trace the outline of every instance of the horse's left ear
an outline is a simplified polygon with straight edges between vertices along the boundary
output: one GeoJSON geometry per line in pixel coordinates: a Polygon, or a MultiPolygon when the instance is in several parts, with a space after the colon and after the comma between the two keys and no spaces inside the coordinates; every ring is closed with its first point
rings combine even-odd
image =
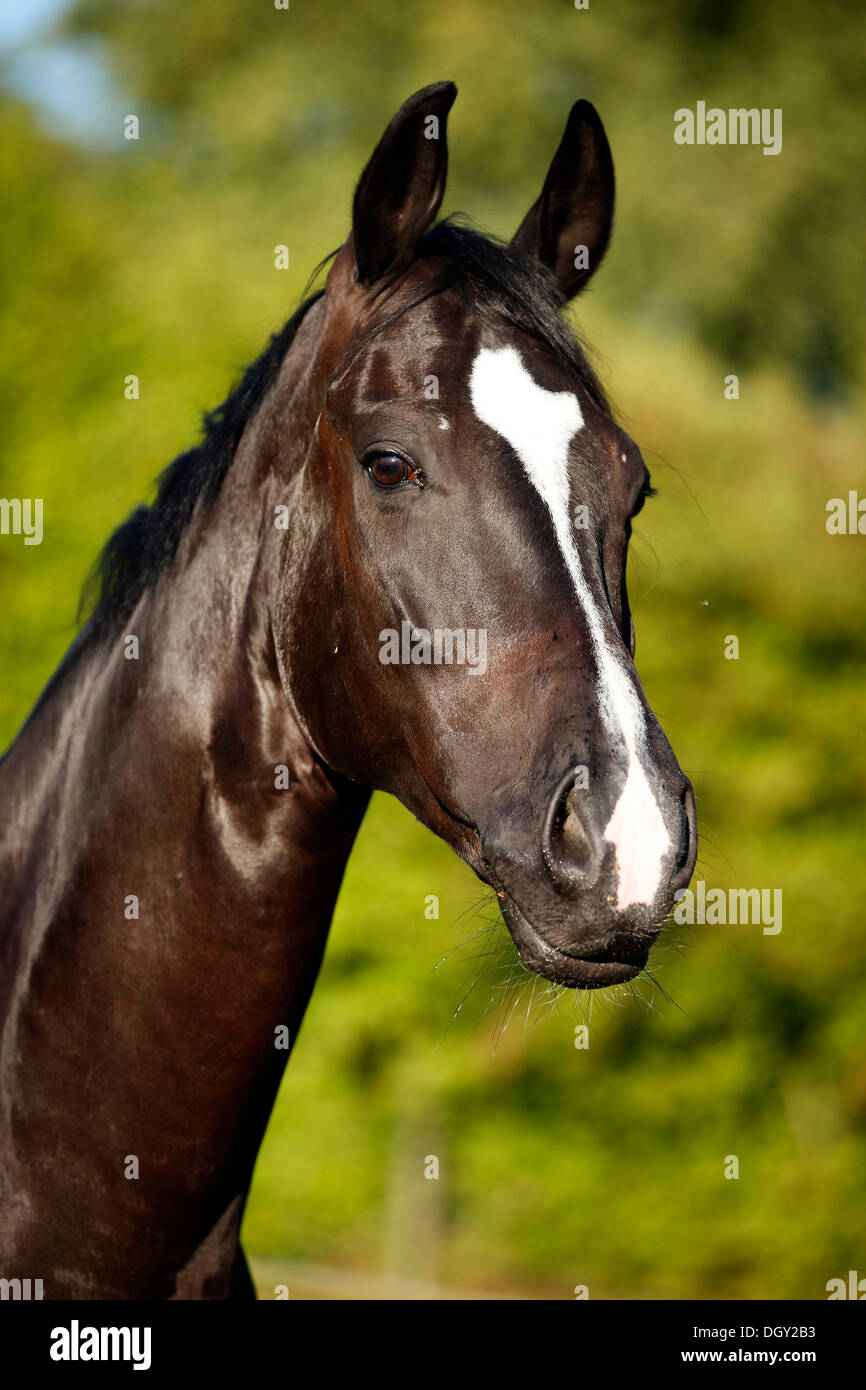
{"type": "Polygon", "coordinates": [[[444,192],[447,173],[446,120],[458,92],[453,82],[440,82],[420,90],[407,100],[388,125],[358,183],[353,204],[353,235],[358,279],[367,285],[406,269],[414,257],[416,245],[438,212],[444,192]]]}
{"type": "Polygon", "coordinates": [[[601,120],[591,103],[581,99],[572,107],[563,137],[551,164],[540,197],[530,209],[511,243],[551,271],[564,300],[572,299],[583,287],[600,264],[609,241],[613,218],[615,184],[613,160],[601,120]]]}

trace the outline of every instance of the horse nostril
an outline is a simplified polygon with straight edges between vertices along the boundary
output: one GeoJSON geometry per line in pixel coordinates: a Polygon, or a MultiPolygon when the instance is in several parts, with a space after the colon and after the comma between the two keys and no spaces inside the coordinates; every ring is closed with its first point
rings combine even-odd
{"type": "Polygon", "coordinates": [[[693,788],[687,781],[682,793],[683,813],[683,829],[674,874],[674,888],[678,890],[687,886],[694,870],[697,854],[697,826],[695,801],[693,788]]]}
{"type": "Polygon", "coordinates": [[[582,802],[587,793],[576,785],[574,773],[570,773],[557,791],[549,809],[543,837],[544,858],[552,877],[560,888],[567,889],[593,881],[597,874],[600,861],[600,853],[594,836],[585,818],[582,802]]]}
{"type": "Polygon", "coordinates": [[[582,871],[589,865],[592,855],[592,849],[576,805],[577,790],[573,786],[563,800],[555,818],[554,831],[558,836],[562,848],[570,863],[582,871]]]}

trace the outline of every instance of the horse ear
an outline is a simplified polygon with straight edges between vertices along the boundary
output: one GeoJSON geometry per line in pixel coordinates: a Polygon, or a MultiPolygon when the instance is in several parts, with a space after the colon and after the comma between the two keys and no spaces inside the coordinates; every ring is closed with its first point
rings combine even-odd
{"type": "Polygon", "coordinates": [[[370,285],[387,275],[398,274],[411,263],[418,241],[437,214],[444,193],[447,171],[446,118],[458,92],[453,82],[440,82],[422,89],[407,100],[388,125],[358,183],[353,203],[353,234],[358,280],[370,285]]]}
{"type": "Polygon", "coordinates": [[[529,210],[511,243],[550,270],[565,301],[573,298],[585,284],[600,264],[609,241],[613,218],[615,182],[612,155],[601,120],[591,103],[581,100],[572,107],[563,137],[551,164],[540,197],[529,210]]]}

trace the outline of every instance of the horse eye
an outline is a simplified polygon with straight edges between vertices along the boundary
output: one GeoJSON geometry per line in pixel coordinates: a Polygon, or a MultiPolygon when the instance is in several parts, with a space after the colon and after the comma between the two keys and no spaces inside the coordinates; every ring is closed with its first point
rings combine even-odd
{"type": "Polygon", "coordinates": [[[427,480],[424,471],[397,453],[384,449],[379,453],[372,451],[363,461],[364,466],[377,485],[385,489],[395,489],[406,482],[411,482],[420,489],[425,488],[427,480]]]}
{"type": "Polygon", "coordinates": [[[410,478],[410,470],[406,461],[398,455],[386,453],[374,456],[366,462],[367,469],[374,481],[380,486],[387,488],[396,487],[410,478]]]}
{"type": "Polygon", "coordinates": [[[630,520],[633,519],[642,511],[647,499],[658,495],[658,489],[654,488],[647,480],[640,491],[630,514],[630,520]]]}

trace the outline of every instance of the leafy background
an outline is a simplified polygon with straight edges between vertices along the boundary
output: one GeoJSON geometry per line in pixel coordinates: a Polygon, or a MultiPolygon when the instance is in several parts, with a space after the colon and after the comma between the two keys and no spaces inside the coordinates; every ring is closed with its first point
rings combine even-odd
{"type": "Polygon", "coordinates": [[[345,237],[353,183],[392,110],[418,85],[451,76],[462,90],[451,120],[451,179],[444,211],[465,210],[493,234],[509,236],[537,191],[573,99],[591,97],[607,124],[619,174],[618,230],[607,263],[576,313],[662,493],[645,511],[631,562],[640,672],[650,700],[698,791],[703,843],[698,873],[711,886],[782,888],[783,932],[767,937],[758,926],[697,927],[669,932],[651,984],[603,996],[554,995],[518,969],[469,872],[394,801],[376,797],[349,867],[321,977],[261,1154],[243,1233],[264,1298],[285,1281],[295,1296],[504,1294],[565,1299],[582,1283],[594,1298],[824,1298],[827,1279],[865,1267],[866,939],[863,928],[863,537],[826,534],[825,503],[863,483],[863,153],[864,23],[855,0],[600,2],[578,12],[568,0],[292,1],[286,12],[262,0],[13,1],[0,28],[0,161],[5,209],[0,287],[1,494],[45,498],[44,545],[0,539],[0,738],[9,742],[73,636],[78,589],[99,546],[291,310],[315,264],[345,237]],[[673,111],[696,103],[783,108],[784,151],[674,146],[673,111]],[[120,138],[126,113],[142,120],[138,143],[120,138]],[[290,245],[291,270],[274,270],[275,244],[290,245]],[[141,376],[141,400],[123,399],[127,373],[141,376]],[[439,1155],[440,1181],[423,1180],[425,1155],[439,1155]],[[740,400],[724,399],[726,374],[740,376],[740,400]],[[589,1022],[590,1048],[575,1050],[574,1028],[589,1022]],[[739,661],[723,659],[727,635],[739,636],[739,661]],[[723,1178],[728,1154],[740,1158],[739,1180],[723,1178]],[[428,894],[440,897],[439,919],[424,917],[428,894]]]}

